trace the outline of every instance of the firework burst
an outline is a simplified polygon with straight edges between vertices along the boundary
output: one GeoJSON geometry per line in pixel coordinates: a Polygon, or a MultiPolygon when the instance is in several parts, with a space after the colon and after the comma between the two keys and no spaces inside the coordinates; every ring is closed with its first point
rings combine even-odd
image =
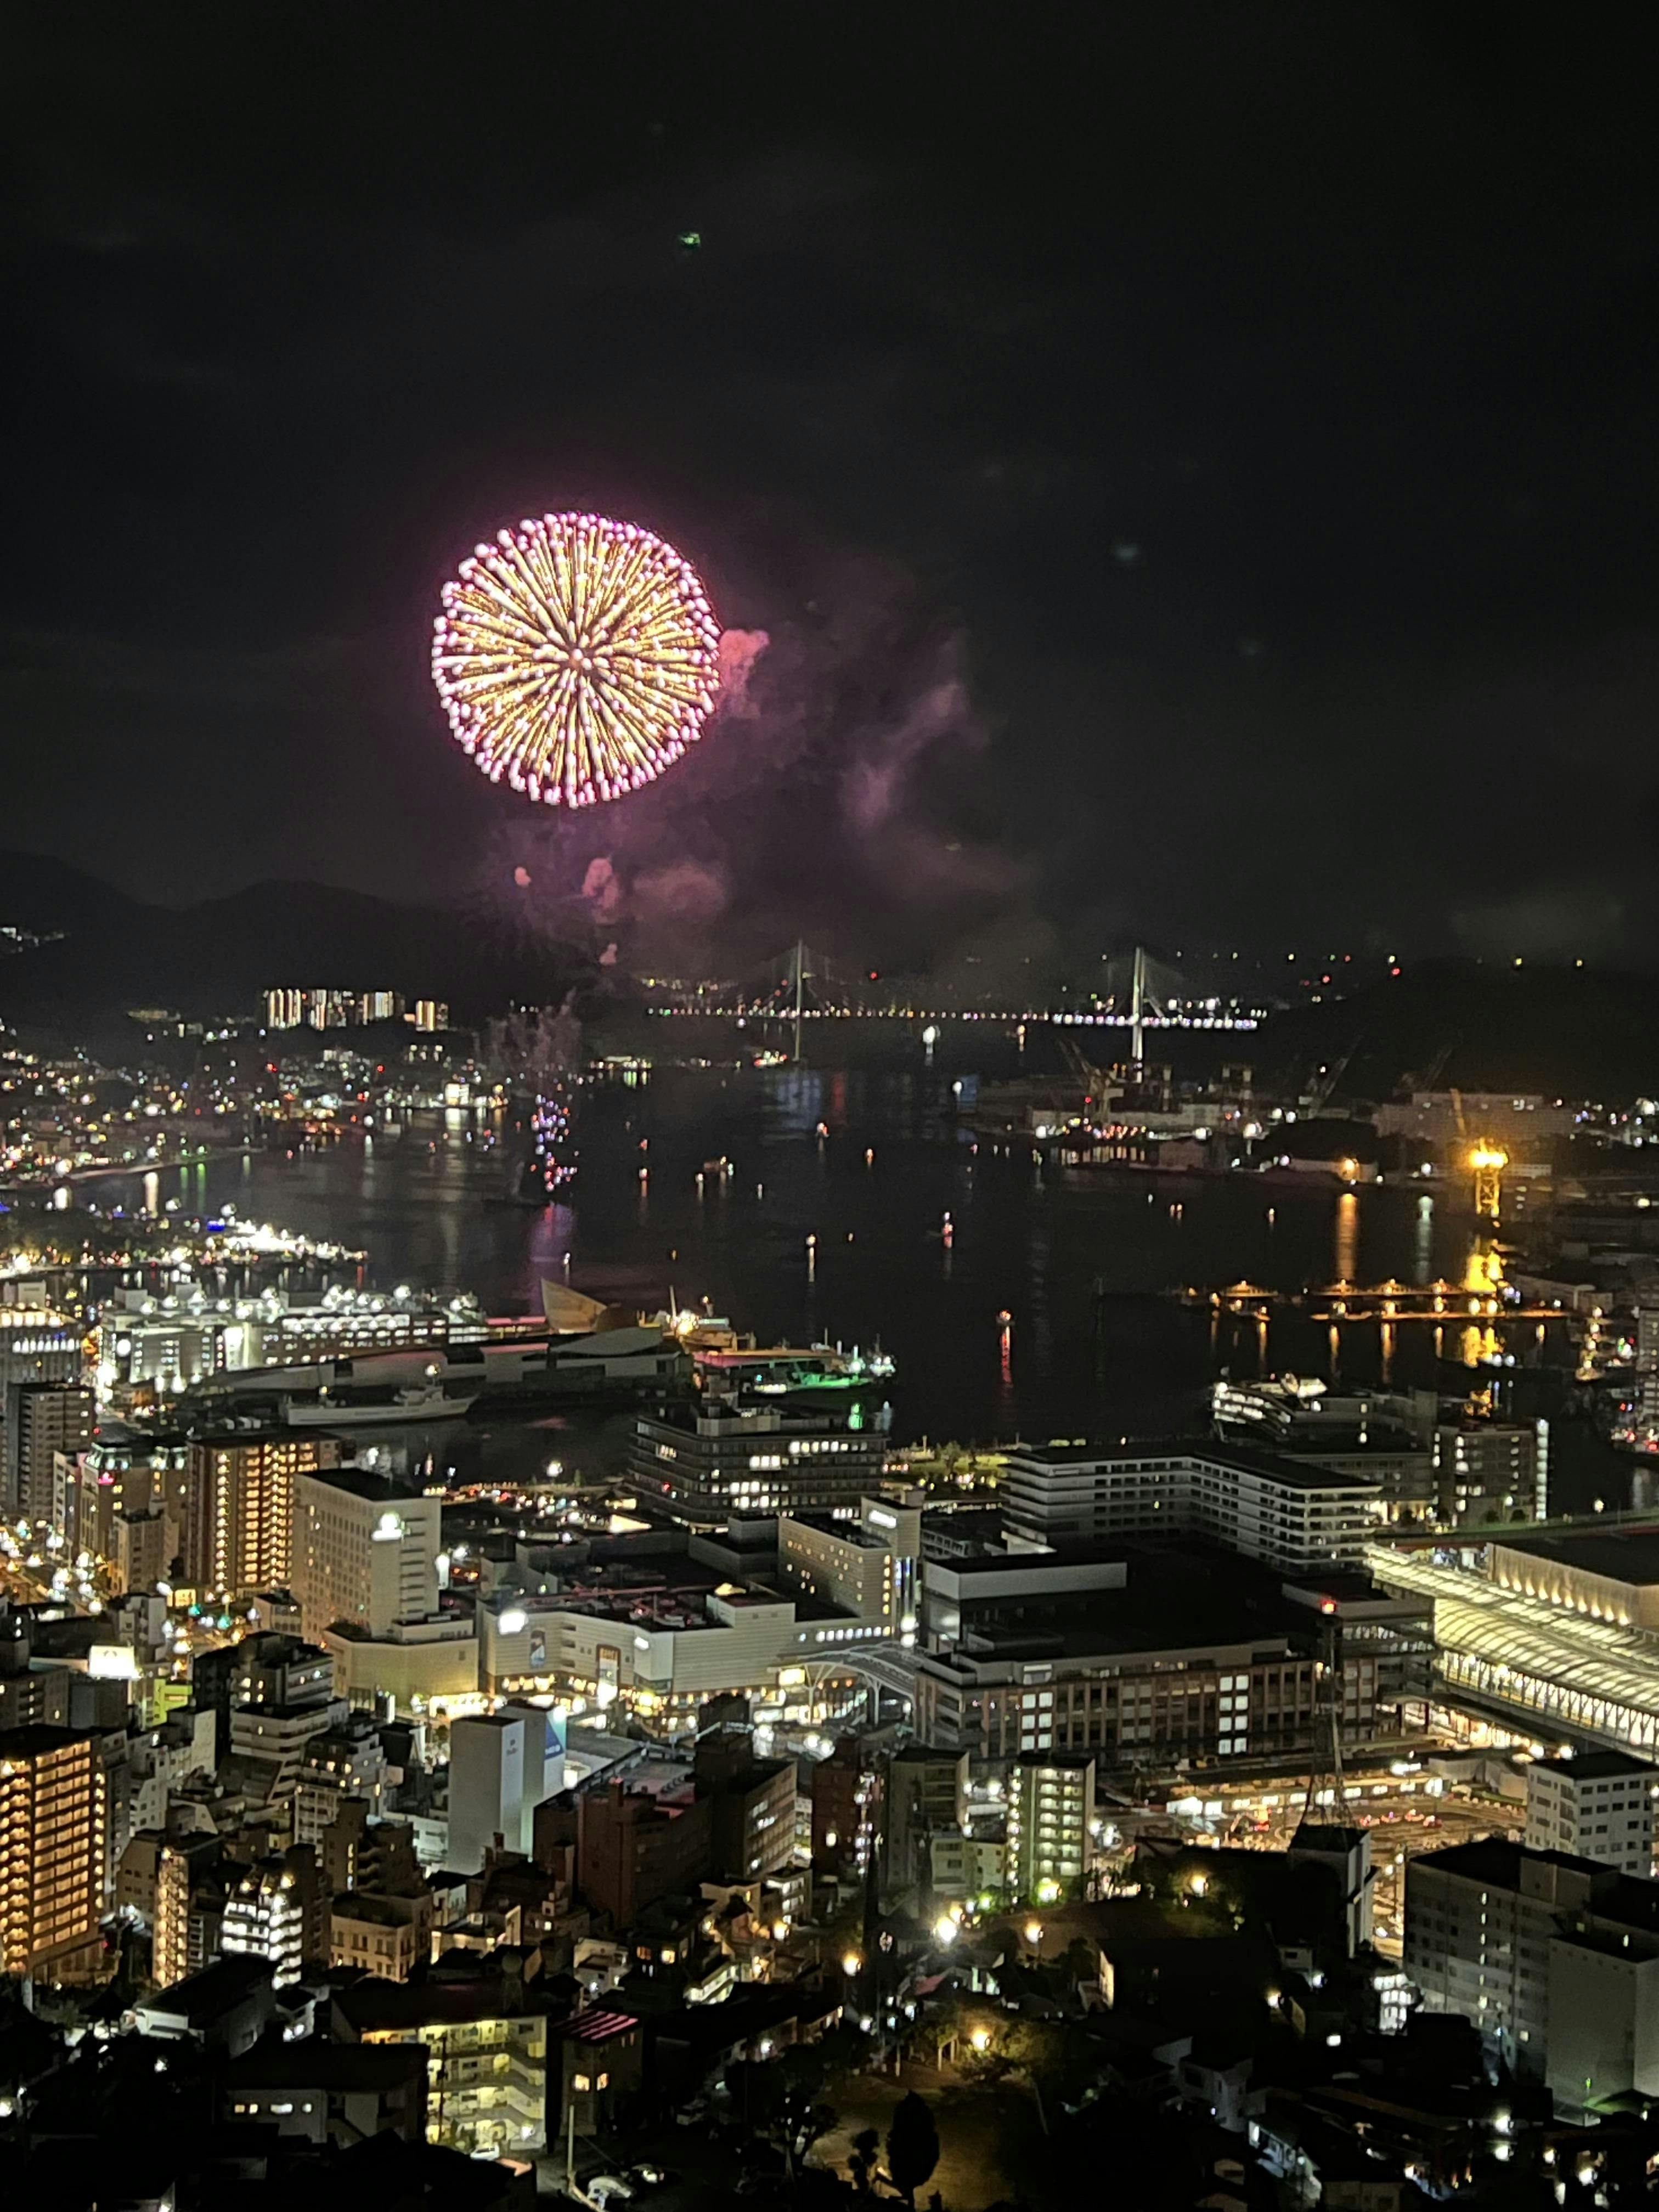
{"type": "Polygon", "coordinates": [[[432,671],[455,738],[485,774],[538,801],[580,806],[617,798],[661,775],[697,738],[717,693],[719,630],[697,573],[670,545],[647,531],[589,514],[562,514],[526,521],[477,548],[441,592],[444,611],[434,625],[432,671]]]}

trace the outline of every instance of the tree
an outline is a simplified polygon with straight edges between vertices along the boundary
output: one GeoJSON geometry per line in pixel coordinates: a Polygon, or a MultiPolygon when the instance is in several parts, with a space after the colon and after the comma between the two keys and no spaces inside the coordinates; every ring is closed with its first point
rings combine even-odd
{"type": "Polygon", "coordinates": [[[848,2164],[856,2188],[861,2192],[869,2191],[879,2148],[879,2135],[874,2128],[866,2128],[853,2137],[848,2164]]]}
{"type": "Polygon", "coordinates": [[[938,2163],[940,2146],[937,2130],[929,2107],[920,2095],[911,2091],[897,2104],[887,2138],[889,2171],[894,2185],[904,2197],[907,2204],[914,2208],[915,2191],[930,2179],[938,2163]]]}

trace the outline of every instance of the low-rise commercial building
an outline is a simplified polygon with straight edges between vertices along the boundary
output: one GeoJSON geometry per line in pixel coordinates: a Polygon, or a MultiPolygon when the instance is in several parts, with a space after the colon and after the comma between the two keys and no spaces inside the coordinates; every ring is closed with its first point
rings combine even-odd
{"type": "Polygon", "coordinates": [[[886,1440],[880,1431],[852,1426],[854,1408],[837,1419],[819,1412],[804,1417],[769,1403],[707,1396],[690,1407],[669,1408],[639,1419],[629,1453],[629,1470],[642,1495],[659,1501],[677,1517],[696,1527],[717,1527],[733,1513],[784,1514],[830,1507],[855,1516],[861,1497],[880,1493],[886,1440]]]}
{"type": "Polygon", "coordinates": [[[1200,1546],[1148,1540],[1047,1553],[1009,1553],[924,1564],[923,1644],[915,1658],[915,1722],[922,1741],[988,1758],[1066,1750],[1092,1752],[1102,1765],[1153,1767],[1303,1753],[1328,1741],[1334,1724],[1345,1747],[1401,1739],[1421,1730],[1431,1646],[1428,1612],[1419,1601],[1389,1597],[1356,1576],[1338,1572],[1294,1583],[1236,1556],[1200,1546]]]}

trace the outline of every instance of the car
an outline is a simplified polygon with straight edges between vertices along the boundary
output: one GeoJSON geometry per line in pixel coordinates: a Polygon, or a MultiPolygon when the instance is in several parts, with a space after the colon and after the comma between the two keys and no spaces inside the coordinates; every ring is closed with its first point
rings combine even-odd
{"type": "Polygon", "coordinates": [[[614,2203],[625,2203],[632,2202],[636,2193],[630,2183],[621,2175],[605,2173],[592,2178],[586,2183],[586,2192],[591,2202],[604,2209],[614,2203]]]}

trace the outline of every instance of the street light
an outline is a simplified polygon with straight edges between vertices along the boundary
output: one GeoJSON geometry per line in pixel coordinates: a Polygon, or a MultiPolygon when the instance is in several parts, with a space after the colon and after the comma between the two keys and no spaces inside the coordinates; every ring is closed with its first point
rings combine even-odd
{"type": "Polygon", "coordinates": [[[861,1955],[856,1951],[849,1949],[842,1957],[842,1964],[844,1973],[850,1978],[855,1976],[860,1970],[862,1964],[861,1955]]]}
{"type": "Polygon", "coordinates": [[[955,1941],[958,1931],[957,1922],[947,1914],[939,1918],[934,1924],[933,1931],[937,1941],[942,1945],[948,1946],[955,1941]]]}
{"type": "Polygon", "coordinates": [[[1041,1942],[1044,1933],[1042,1923],[1033,1918],[1026,1923],[1023,1931],[1026,1942],[1035,1949],[1041,1942]]]}

